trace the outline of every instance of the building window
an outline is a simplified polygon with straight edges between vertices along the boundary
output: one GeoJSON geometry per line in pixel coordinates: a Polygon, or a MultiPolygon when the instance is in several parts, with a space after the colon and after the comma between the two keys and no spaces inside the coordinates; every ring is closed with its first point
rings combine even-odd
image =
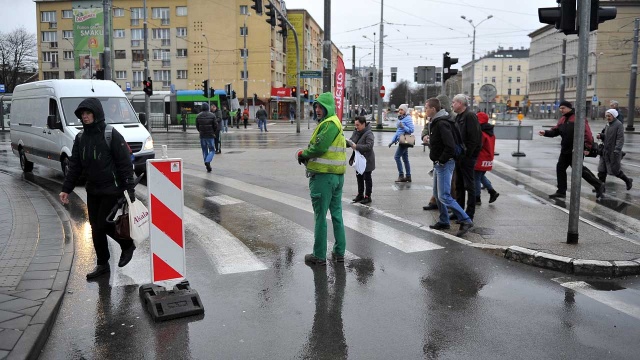
{"type": "Polygon", "coordinates": [[[126,71],[116,71],[115,73],[116,79],[126,79],[126,71]]]}
{"type": "Polygon", "coordinates": [[[496,71],[496,65],[492,65],[492,71],[496,71]]]}
{"type": "Polygon", "coordinates": [[[113,8],[113,17],[124,17],[124,15],[125,13],[123,8],[113,8]]]}
{"type": "Polygon", "coordinates": [[[59,79],[59,72],[55,71],[57,72],[44,71],[43,74],[43,79],[46,80],[59,79]]]}
{"type": "Polygon", "coordinates": [[[589,75],[588,76],[588,85],[591,85],[592,83],[592,77],[593,75],[591,74],[589,75]]]}
{"type": "Polygon", "coordinates": [[[154,81],[161,82],[163,87],[169,87],[171,84],[171,74],[170,70],[154,70],[154,81]]]}
{"type": "Polygon", "coordinates": [[[42,11],[41,14],[41,22],[56,22],[56,12],[54,11],[42,11]]]}
{"type": "Polygon", "coordinates": [[[131,39],[134,40],[142,40],[143,38],[144,32],[143,30],[145,29],[131,29],[131,39]]]}
{"type": "Polygon", "coordinates": [[[155,39],[169,39],[170,37],[170,29],[157,28],[152,30],[152,38],[155,39]]]}
{"type": "Polygon", "coordinates": [[[177,57],[186,57],[187,55],[187,49],[177,49],[177,57]]]}
{"type": "Polygon", "coordinates": [[[488,79],[488,77],[484,77],[484,83],[487,83],[488,79]]]}
{"type": "Polygon", "coordinates": [[[43,31],[42,34],[42,42],[57,42],[57,32],[53,31],[43,31]]]}
{"type": "Polygon", "coordinates": [[[132,8],[130,9],[131,15],[131,24],[132,26],[136,26],[140,25],[140,20],[145,18],[144,17],[144,8],[132,8]]]}
{"type": "Polygon", "coordinates": [[[66,39],[73,39],[73,31],[71,30],[63,30],[62,35],[63,38],[66,39]]]}
{"type": "Polygon", "coordinates": [[[508,71],[513,71],[513,66],[511,65],[508,66],[508,71]]]}
{"type": "Polygon", "coordinates": [[[63,59],[68,60],[73,60],[74,58],[74,52],[72,51],[64,51],[63,54],[63,59]]]}
{"type": "Polygon", "coordinates": [[[520,90],[518,87],[516,90],[516,95],[520,95],[520,90]]]}
{"type": "Polygon", "coordinates": [[[188,78],[188,74],[187,70],[177,70],[177,79],[186,79],[188,78]]]}
{"type": "Polygon", "coordinates": [[[168,49],[154,49],[153,52],[153,60],[169,60],[170,58],[170,50],[168,49]]]}
{"type": "Polygon", "coordinates": [[[124,38],[125,36],[125,30],[123,29],[114,29],[114,38],[124,38]]]}
{"type": "Polygon", "coordinates": [[[152,8],[152,19],[160,19],[162,25],[169,25],[169,19],[170,17],[169,12],[169,8],[152,8]]]}
{"type": "Polygon", "coordinates": [[[135,88],[137,88],[142,87],[143,75],[143,71],[134,71],[132,72],[133,76],[133,82],[132,86],[135,88]]]}
{"type": "Polygon", "coordinates": [[[176,16],[187,16],[187,7],[185,6],[177,6],[176,9],[176,16]]]}
{"type": "Polygon", "coordinates": [[[508,90],[508,95],[511,95],[512,94],[512,90],[510,87],[508,90]]]}
{"type": "Polygon", "coordinates": [[[240,27],[240,36],[247,36],[248,34],[248,28],[243,26],[244,27],[240,27]]]}
{"type": "Polygon", "coordinates": [[[244,5],[240,5],[240,14],[242,15],[246,15],[248,12],[248,6],[244,5]]]}
{"type": "Polygon", "coordinates": [[[239,72],[241,73],[240,76],[241,74],[240,78],[242,79],[246,79],[244,78],[248,79],[248,72],[248,70],[246,74],[247,74],[246,78],[245,76],[245,72],[243,71],[239,72]]]}
{"type": "Polygon", "coordinates": [[[62,18],[73,18],[73,11],[71,10],[62,10],[62,18]]]}
{"type": "Polygon", "coordinates": [[[521,65],[517,65],[517,71],[521,71],[521,65]]]}
{"type": "Polygon", "coordinates": [[[56,62],[57,60],[57,52],[42,52],[42,61],[45,62],[56,62]]]}
{"type": "Polygon", "coordinates": [[[484,71],[488,71],[488,65],[485,65],[484,67],[484,71]]]}
{"type": "Polygon", "coordinates": [[[185,27],[177,27],[176,30],[176,37],[187,37],[187,28],[185,27]]]}
{"type": "Polygon", "coordinates": [[[143,61],[144,59],[144,51],[142,50],[132,50],[132,61],[143,61]]]}
{"type": "Polygon", "coordinates": [[[115,59],[126,59],[126,50],[115,50],[114,53],[115,59]]]}
{"type": "Polygon", "coordinates": [[[492,78],[491,82],[494,83],[496,83],[496,77],[492,77],[492,78]]]}
{"type": "Polygon", "coordinates": [[[75,72],[73,71],[65,71],[64,74],[64,78],[67,79],[74,79],[75,77],[75,72]]]}
{"type": "Polygon", "coordinates": [[[512,83],[512,77],[508,77],[508,83],[512,83]]]}
{"type": "Polygon", "coordinates": [[[521,81],[521,77],[517,77],[516,80],[517,83],[520,83],[521,81]]]}
{"type": "Polygon", "coordinates": [[[247,57],[248,57],[248,49],[240,49],[240,55],[242,58],[247,57]]]}

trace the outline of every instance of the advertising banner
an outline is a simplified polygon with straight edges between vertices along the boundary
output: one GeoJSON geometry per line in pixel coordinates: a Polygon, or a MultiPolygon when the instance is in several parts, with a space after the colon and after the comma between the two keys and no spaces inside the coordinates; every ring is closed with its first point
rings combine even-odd
{"type": "Polygon", "coordinates": [[[335,74],[335,92],[334,96],[336,107],[337,116],[339,117],[340,121],[342,121],[343,115],[344,97],[344,93],[346,80],[345,67],[343,59],[339,56],[337,59],[337,64],[335,74]]]}
{"type": "Polygon", "coordinates": [[[74,20],[73,31],[75,70],[75,79],[90,79],[95,74],[96,70],[102,68],[100,61],[100,57],[104,50],[104,22],[102,1],[75,1],[72,3],[74,20]]]}

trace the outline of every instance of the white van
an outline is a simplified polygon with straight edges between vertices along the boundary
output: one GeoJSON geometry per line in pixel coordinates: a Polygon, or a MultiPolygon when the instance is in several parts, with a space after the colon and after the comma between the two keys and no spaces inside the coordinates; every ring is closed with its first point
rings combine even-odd
{"type": "Polygon", "coordinates": [[[82,100],[91,97],[99,99],[105,112],[105,122],[112,125],[127,141],[135,157],[134,163],[136,175],[145,172],[146,160],[155,158],[152,138],[146,128],[141,124],[125,94],[114,82],[106,80],[70,80],[48,80],[29,83],[16,86],[12,95],[10,134],[12,151],[20,158],[21,169],[25,172],[32,171],[34,163],[63,171],[66,175],[69,157],[71,156],[74,140],[79,131],[83,129],[81,120],[73,114],[82,100]]]}

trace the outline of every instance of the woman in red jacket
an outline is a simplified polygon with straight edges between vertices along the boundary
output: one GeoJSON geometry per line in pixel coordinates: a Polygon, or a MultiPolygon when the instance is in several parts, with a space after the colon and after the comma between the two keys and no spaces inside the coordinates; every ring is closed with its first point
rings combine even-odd
{"type": "Polygon", "coordinates": [[[475,172],[476,200],[476,204],[481,204],[481,183],[487,189],[490,195],[489,203],[494,203],[500,194],[496,192],[491,183],[486,176],[486,172],[492,170],[494,156],[495,138],[493,131],[494,126],[488,123],[488,115],[483,112],[478,112],[477,117],[481,127],[482,141],[481,140],[482,147],[477,159],[476,164],[474,168],[475,172]]]}

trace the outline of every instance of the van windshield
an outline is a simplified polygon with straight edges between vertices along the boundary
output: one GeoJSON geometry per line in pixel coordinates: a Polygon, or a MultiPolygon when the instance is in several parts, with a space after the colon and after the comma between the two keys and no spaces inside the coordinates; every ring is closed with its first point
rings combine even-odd
{"type": "MultiPolygon", "coordinates": [[[[139,122],[127,98],[112,98],[97,98],[101,102],[105,117],[105,122],[109,124],[120,124],[137,123],[139,122]]],[[[74,113],[79,105],[86,98],[62,98],[61,102],[67,125],[70,126],[81,126],[82,124],[81,120],[77,118],[74,113]]]]}

